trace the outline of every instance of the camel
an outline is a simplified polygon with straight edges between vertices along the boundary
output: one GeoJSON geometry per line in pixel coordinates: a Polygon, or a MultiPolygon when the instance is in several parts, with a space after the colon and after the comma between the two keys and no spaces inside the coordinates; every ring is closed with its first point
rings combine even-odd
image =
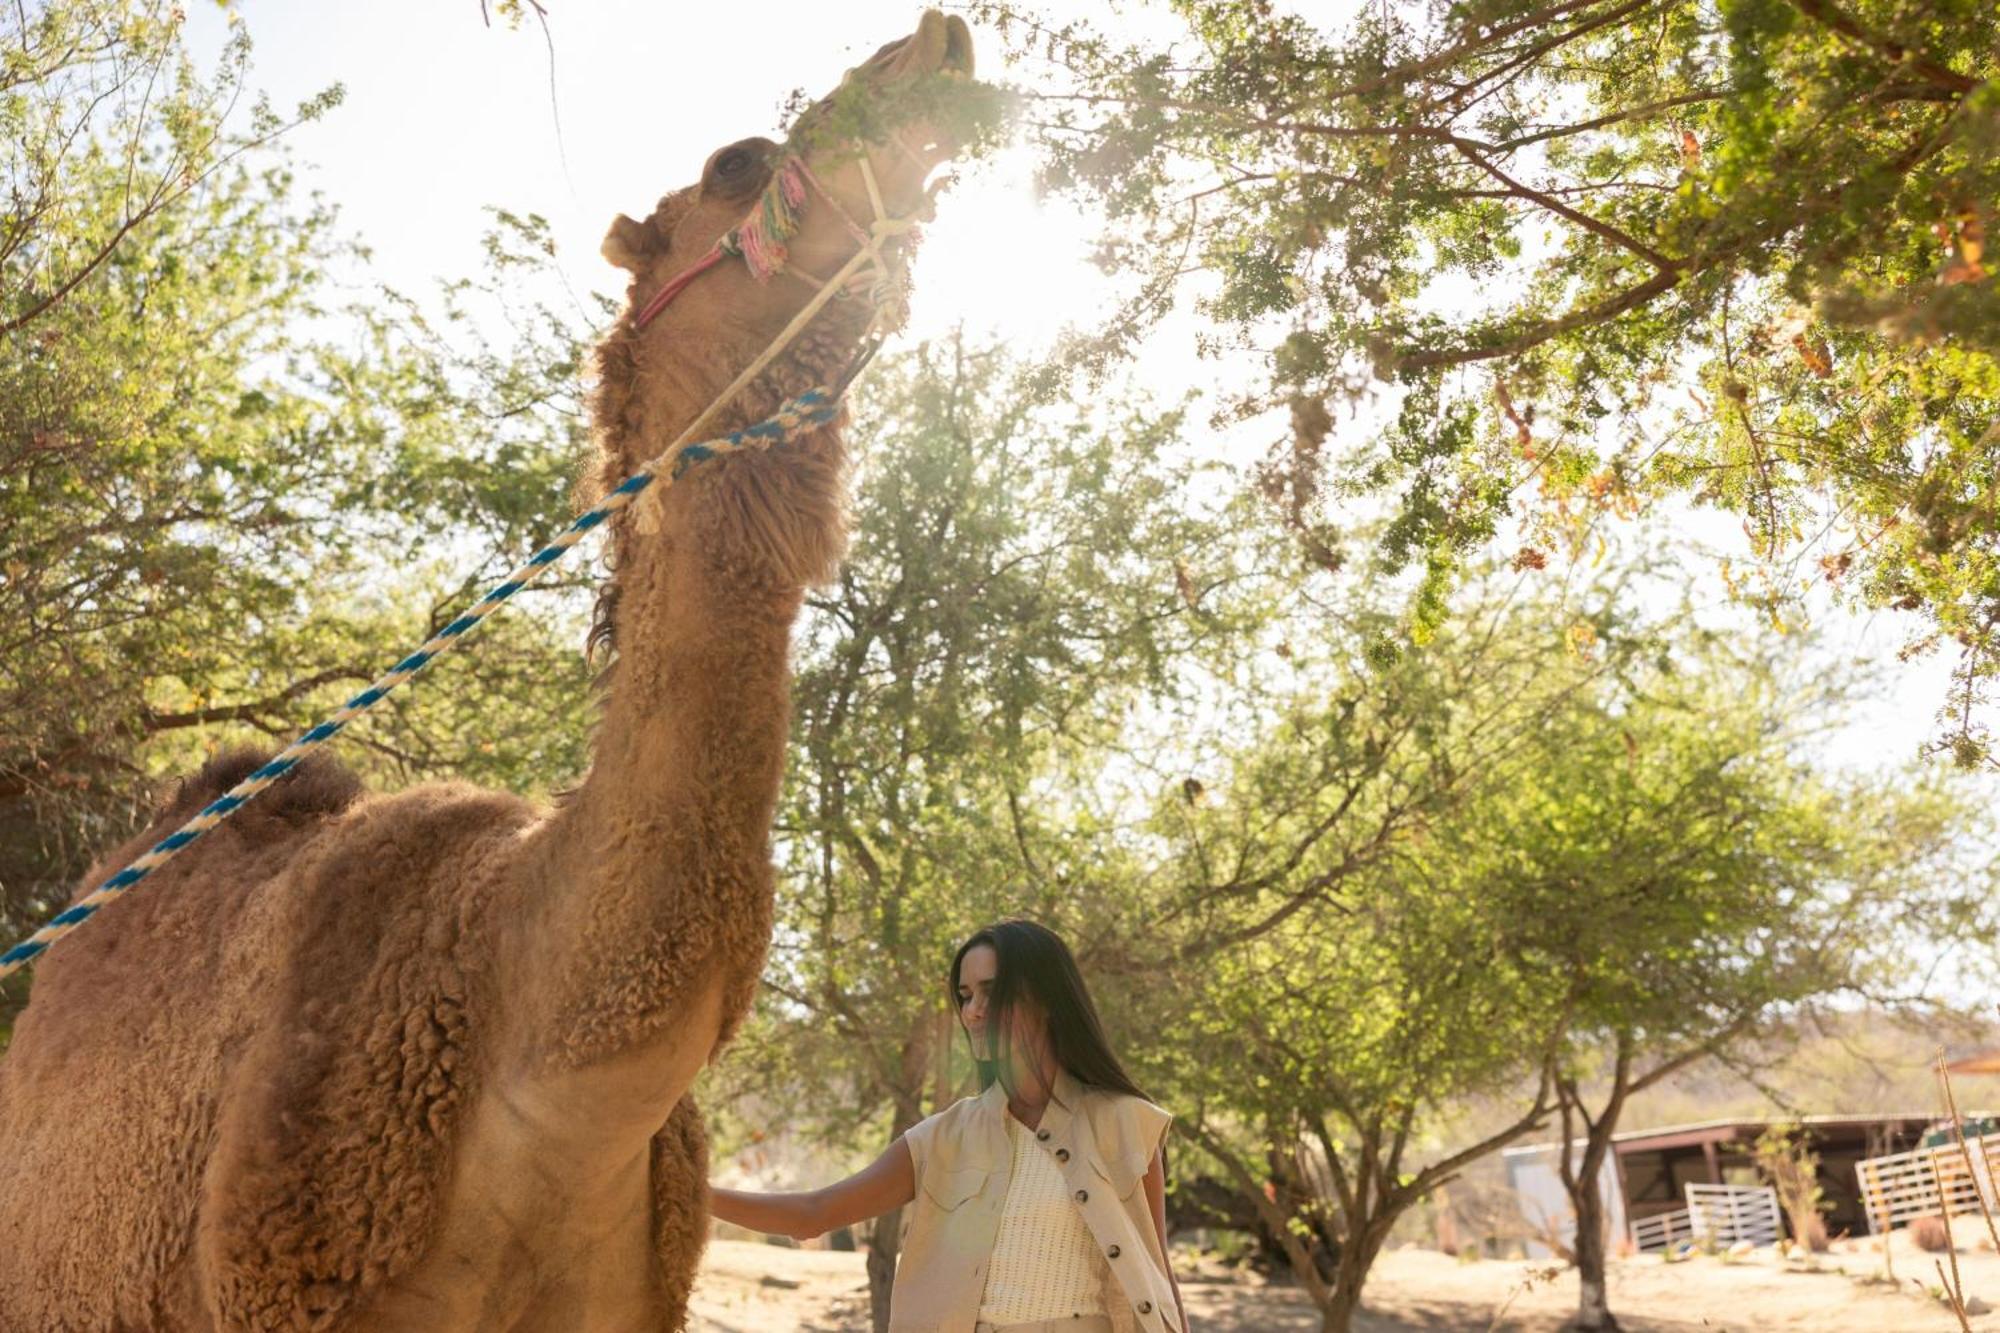
{"type": "MultiPolygon", "coordinates": [[[[774,920],[770,833],[787,736],[788,640],[806,588],[829,577],[844,547],[843,447],[838,420],[776,449],[710,458],[613,523],[614,579],[599,610],[614,650],[589,772],[567,798],[545,805],[452,782],[374,795],[336,763],[316,756],[44,958],[0,1073],[0,1330],[624,1331],[680,1329],[707,1229],[705,1138],[689,1085],[746,1015],[774,920]]],[[[603,254],[630,273],[627,314],[598,349],[596,482],[602,489],[672,442],[798,311],[857,248],[851,222],[872,217],[864,157],[891,214],[921,207],[925,175],[953,150],[921,119],[855,150],[792,136],[827,199],[807,200],[784,272],[758,276],[740,261],[715,263],[648,323],[633,312],[747,215],[784,151],[763,138],[727,145],[645,220],[616,219],[603,254]]],[[[836,301],[716,419],[716,430],[748,424],[850,364],[870,315],[867,301],[836,301]]],[[[933,13],[846,78],[876,93],[971,75],[971,40],[963,21],[933,13]]],[[[92,886],[250,770],[261,756],[230,752],[187,780],[151,829],[100,862],[92,886]]],[[[803,122],[833,123],[824,101],[803,122]]]]}

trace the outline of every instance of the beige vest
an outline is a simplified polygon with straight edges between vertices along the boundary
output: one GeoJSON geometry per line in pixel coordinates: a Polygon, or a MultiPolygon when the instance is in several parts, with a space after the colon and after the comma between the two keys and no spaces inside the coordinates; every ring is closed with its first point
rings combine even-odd
{"type": "MultiPolygon", "coordinates": [[[[918,1182],[892,1292],[890,1333],[973,1333],[1011,1176],[1011,1148],[1006,1131],[1007,1097],[997,1083],[979,1097],[965,1099],[915,1126],[904,1135],[918,1182]]],[[[1166,1262],[1142,1183],[1172,1117],[1143,1099],[1083,1087],[1061,1073],[1034,1139],[1065,1179],[1100,1253],[1106,1307],[1117,1333],[1180,1333],[1179,1319],[1166,1262]]]]}

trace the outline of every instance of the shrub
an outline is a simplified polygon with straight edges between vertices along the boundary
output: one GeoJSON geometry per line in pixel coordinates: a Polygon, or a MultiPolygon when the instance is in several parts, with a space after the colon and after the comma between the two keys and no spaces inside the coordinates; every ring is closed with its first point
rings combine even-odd
{"type": "Polygon", "coordinates": [[[1816,1254],[1828,1250],[1828,1237],[1821,1214],[1825,1196],[1818,1177],[1819,1157],[1811,1151],[1805,1134],[1798,1126],[1778,1126],[1768,1129],[1755,1143],[1754,1153],[1757,1166],[1775,1190],[1795,1240],[1816,1254]]]}

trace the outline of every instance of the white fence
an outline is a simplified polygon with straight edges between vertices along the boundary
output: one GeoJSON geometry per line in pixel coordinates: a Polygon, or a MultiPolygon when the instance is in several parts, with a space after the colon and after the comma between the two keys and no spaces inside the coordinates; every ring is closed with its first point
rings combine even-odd
{"type": "Polygon", "coordinates": [[[1717,1246],[1726,1246],[1745,1241],[1761,1246],[1775,1243],[1783,1232],[1775,1190],[1765,1186],[1716,1185],[1690,1183],[1686,1187],[1690,1225],[1695,1239],[1717,1246]]]}
{"type": "Polygon", "coordinates": [[[1635,1248],[1642,1253],[1662,1251],[1679,1242],[1692,1240],[1694,1234],[1688,1211],[1684,1208],[1637,1220],[1632,1223],[1631,1234],[1635,1248]]]}
{"type": "Polygon", "coordinates": [[[1685,1188],[1688,1207],[1635,1221],[1630,1228],[1634,1247],[1642,1253],[1660,1251],[1684,1241],[1724,1248],[1744,1240],[1756,1245],[1771,1245],[1783,1234],[1775,1191],[1768,1187],[1729,1185],[1688,1184],[1685,1188]]]}
{"type": "Polygon", "coordinates": [[[1871,1233],[1880,1234],[1923,1215],[1978,1213],[1982,1191],[1989,1207],[2000,1207],[2000,1196],[1995,1193],[1993,1157],[2000,1157],[2000,1145],[1990,1150],[1987,1137],[1966,1138],[1964,1153],[1956,1141],[1858,1162],[1856,1170],[1871,1233]]]}

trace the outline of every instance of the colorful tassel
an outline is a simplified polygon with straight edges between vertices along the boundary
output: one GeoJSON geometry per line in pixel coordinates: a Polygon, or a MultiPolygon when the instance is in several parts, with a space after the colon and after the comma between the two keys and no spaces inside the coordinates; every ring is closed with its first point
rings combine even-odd
{"type": "Polygon", "coordinates": [[[763,281],[783,267],[788,257],[787,241],[797,232],[807,193],[803,164],[797,156],[788,156],[778,168],[761,196],[758,207],[734,230],[720,240],[721,251],[742,257],[753,277],[763,281]]]}

